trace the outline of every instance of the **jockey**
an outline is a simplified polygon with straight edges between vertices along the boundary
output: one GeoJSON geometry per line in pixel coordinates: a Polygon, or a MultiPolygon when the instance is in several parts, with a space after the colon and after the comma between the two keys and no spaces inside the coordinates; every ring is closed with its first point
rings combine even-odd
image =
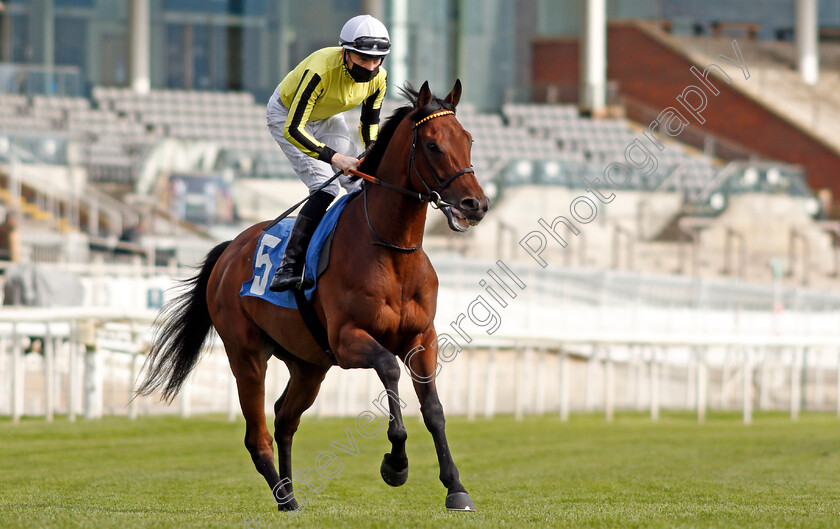
{"type": "MultiPolygon", "coordinates": [[[[361,184],[346,177],[361,161],[352,155],[354,150],[346,122],[340,114],[362,104],[359,134],[366,149],[377,138],[381,106],[386,92],[386,71],[381,66],[390,49],[389,33],[383,23],[369,15],[359,15],[349,20],[342,28],[338,47],[330,47],[315,51],[286,76],[276,89],[267,106],[267,121],[270,132],[290,161],[296,173],[312,193],[340,169],[345,175],[338,180],[348,192],[361,184]]],[[[329,205],[340,191],[339,184],[334,182],[308,199],[296,218],[284,256],[269,288],[277,293],[299,285],[302,290],[311,287],[310,281],[304,283],[303,272],[306,250],[313,234],[329,205]]]]}

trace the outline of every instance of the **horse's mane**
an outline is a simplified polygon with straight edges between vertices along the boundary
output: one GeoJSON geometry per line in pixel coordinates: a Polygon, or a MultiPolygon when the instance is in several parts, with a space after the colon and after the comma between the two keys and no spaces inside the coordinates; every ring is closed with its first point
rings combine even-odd
{"type": "Polygon", "coordinates": [[[358,168],[359,171],[371,175],[375,174],[390,141],[400,123],[409,115],[416,122],[437,111],[443,109],[455,111],[454,106],[435,96],[434,95],[429,103],[414,112],[417,104],[419,93],[410,83],[406,83],[400,90],[401,95],[407,99],[410,104],[400,107],[394,111],[381,127],[377,139],[372,148],[358,168]]]}

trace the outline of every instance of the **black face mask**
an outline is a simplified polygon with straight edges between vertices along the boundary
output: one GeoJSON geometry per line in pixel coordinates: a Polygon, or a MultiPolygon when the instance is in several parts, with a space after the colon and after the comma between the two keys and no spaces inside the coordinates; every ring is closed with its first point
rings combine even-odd
{"type": "Polygon", "coordinates": [[[353,63],[351,68],[349,72],[354,81],[358,83],[363,83],[371,81],[378,73],[380,68],[378,65],[374,70],[370,71],[357,64],[353,63]]]}

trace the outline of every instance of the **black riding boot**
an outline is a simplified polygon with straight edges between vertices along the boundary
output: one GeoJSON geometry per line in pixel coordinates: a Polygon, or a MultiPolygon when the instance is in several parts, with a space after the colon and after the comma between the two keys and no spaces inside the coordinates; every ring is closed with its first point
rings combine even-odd
{"type": "Polygon", "coordinates": [[[300,288],[304,290],[312,286],[311,280],[304,280],[303,273],[306,253],[309,243],[314,232],[334,197],[325,191],[320,191],[311,197],[303,207],[295,222],[290,234],[290,238],[280,265],[277,270],[269,287],[271,291],[282,292],[301,284],[300,288]]]}

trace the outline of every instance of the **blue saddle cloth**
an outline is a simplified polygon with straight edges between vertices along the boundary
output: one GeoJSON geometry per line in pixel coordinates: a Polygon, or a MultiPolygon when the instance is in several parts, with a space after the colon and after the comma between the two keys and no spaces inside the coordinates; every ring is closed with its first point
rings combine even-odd
{"type": "MultiPolygon", "coordinates": [[[[257,297],[279,306],[289,308],[298,308],[292,290],[281,292],[271,292],[268,287],[281,261],[287,245],[290,232],[294,223],[295,218],[286,218],[274,226],[260,237],[253,260],[254,270],[252,278],[243,283],[239,295],[257,297]]],[[[358,195],[360,191],[355,191],[340,198],[327,212],[314,233],[308,248],[305,261],[305,276],[314,282],[313,286],[303,293],[310,302],[317,287],[317,277],[325,270],[328,259],[328,251],[321,262],[321,253],[331,240],[333,231],[346,204],[358,195]]]]}

